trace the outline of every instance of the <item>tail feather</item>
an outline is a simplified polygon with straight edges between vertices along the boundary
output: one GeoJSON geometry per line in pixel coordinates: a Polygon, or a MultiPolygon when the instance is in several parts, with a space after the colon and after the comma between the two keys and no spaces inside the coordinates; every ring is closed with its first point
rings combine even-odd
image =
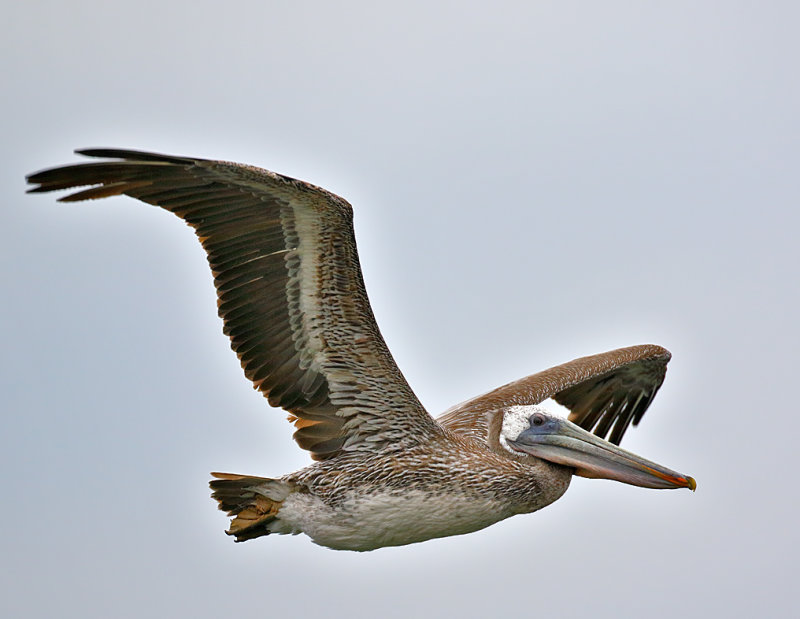
{"type": "Polygon", "coordinates": [[[235,536],[237,543],[270,534],[269,526],[276,518],[284,499],[293,491],[293,487],[288,483],[278,480],[259,477],[215,472],[211,474],[215,479],[210,482],[212,497],[219,502],[219,508],[233,518],[227,534],[235,536]]]}

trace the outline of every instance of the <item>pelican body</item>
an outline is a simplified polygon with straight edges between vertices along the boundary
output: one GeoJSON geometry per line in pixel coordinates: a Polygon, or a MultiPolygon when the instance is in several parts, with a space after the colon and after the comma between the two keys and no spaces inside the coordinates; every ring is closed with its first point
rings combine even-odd
{"type": "Polygon", "coordinates": [[[127,150],[89,149],[76,152],[102,161],[63,166],[29,175],[30,193],[89,187],[61,198],[64,203],[125,194],[175,213],[193,228],[206,251],[218,296],[218,312],[245,374],[273,407],[285,409],[296,428],[293,437],[315,462],[280,479],[212,472],[212,495],[232,519],[228,532],[239,542],[271,534],[307,534],[315,543],[334,549],[362,551],[472,532],[514,515],[536,511],[563,496],[573,475],[610,479],[649,488],[696,488],[693,479],[617,447],[630,424],[637,425],[663,382],[670,353],[657,345],[634,346],[574,360],[513,382],[459,404],[433,419],[419,402],[396,365],[378,329],[364,287],[353,231],[351,206],[343,199],[314,185],[248,165],[127,150]],[[550,398],[569,409],[569,419],[558,417],[539,405],[550,398]]]}

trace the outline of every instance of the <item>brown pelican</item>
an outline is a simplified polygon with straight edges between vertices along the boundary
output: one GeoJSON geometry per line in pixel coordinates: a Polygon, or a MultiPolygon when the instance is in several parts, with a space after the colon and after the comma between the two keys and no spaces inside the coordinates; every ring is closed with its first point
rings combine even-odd
{"type": "Polygon", "coordinates": [[[246,375],[274,407],[285,408],[295,426],[294,439],[316,461],[308,467],[276,479],[213,472],[212,495],[232,519],[229,533],[239,542],[274,533],[306,533],[315,543],[332,548],[363,551],[476,531],[515,514],[533,512],[555,501],[566,491],[572,475],[611,479],[642,487],[695,489],[695,480],[617,447],[630,422],[637,425],[663,382],[670,352],[655,345],[634,346],[575,360],[508,384],[456,406],[434,420],[423,408],[396,365],[378,329],[364,287],[354,239],[351,206],[345,200],[317,186],[248,165],[116,149],[86,149],[77,153],[107,160],[53,168],[30,175],[31,193],[91,186],[59,200],[69,202],[124,194],[173,212],[193,228],[208,255],[218,296],[218,312],[246,375]],[[550,397],[571,411],[566,420],[538,405],[550,397]]]}

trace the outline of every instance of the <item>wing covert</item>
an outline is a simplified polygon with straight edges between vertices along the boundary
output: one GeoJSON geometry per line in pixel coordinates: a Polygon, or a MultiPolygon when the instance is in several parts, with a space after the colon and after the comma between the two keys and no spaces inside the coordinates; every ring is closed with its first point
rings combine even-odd
{"type": "Polygon", "coordinates": [[[344,450],[401,447],[440,429],[423,408],[396,365],[378,329],[365,290],[354,238],[351,206],[340,197],[308,183],[243,164],[114,149],[89,149],[75,152],[89,156],[115,159],[53,168],[30,175],[28,181],[37,185],[30,193],[92,186],[59,199],[69,202],[124,194],[163,208],[179,216],[193,228],[206,251],[218,296],[218,312],[247,378],[267,397],[270,405],[286,409],[297,427],[294,439],[316,459],[330,458],[344,450]]]}
{"type": "Polygon", "coordinates": [[[455,406],[438,417],[437,421],[445,428],[486,441],[488,430],[488,413],[515,405],[536,405],[551,397],[570,410],[569,420],[602,438],[610,434],[609,441],[618,445],[630,424],[637,425],[662,384],[671,355],[666,349],[655,345],[639,345],[576,359],[510,383],[455,406]]]}

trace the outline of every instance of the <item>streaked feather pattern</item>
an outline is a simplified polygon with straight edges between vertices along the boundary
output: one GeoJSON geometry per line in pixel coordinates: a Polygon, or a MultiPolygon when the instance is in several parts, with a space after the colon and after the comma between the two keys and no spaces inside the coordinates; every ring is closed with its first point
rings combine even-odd
{"type": "Polygon", "coordinates": [[[71,165],[35,173],[27,180],[38,185],[31,193],[92,186],[59,199],[66,203],[123,194],[157,205],[179,216],[193,228],[205,248],[218,294],[218,312],[246,375],[273,405],[289,411],[298,428],[293,438],[316,459],[331,458],[342,450],[400,449],[439,429],[413,394],[386,347],[373,316],[364,287],[353,232],[351,207],[346,201],[319,187],[248,165],[115,149],[86,149],[79,154],[118,160],[71,165]]]}

